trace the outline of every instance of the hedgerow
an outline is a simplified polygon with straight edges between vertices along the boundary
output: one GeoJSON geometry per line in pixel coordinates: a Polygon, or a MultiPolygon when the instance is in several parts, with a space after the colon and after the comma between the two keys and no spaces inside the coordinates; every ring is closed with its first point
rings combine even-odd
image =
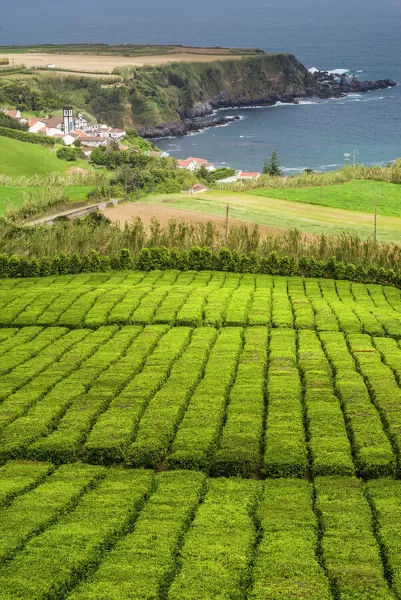
{"type": "MultiPolygon", "coordinates": [[[[50,259],[46,257],[39,259],[21,256],[0,254],[0,278],[15,277],[32,277],[90,272],[106,272],[112,270],[138,269],[143,271],[160,270],[172,270],[184,271],[193,269],[198,271],[209,270],[238,273],[255,273],[287,276],[298,275],[306,277],[317,277],[371,283],[401,287],[401,271],[396,272],[391,269],[346,265],[341,261],[337,261],[334,257],[326,261],[319,261],[320,267],[318,271],[312,267],[316,261],[312,258],[302,257],[298,261],[294,258],[286,257],[278,258],[274,251],[267,257],[242,254],[222,247],[217,253],[205,248],[193,247],[188,251],[162,248],[143,248],[137,256],[132,256],[129,250],[122,249],[119,256],[100,255],[97,251],[93,250],[90,255],[64,254],[57,255],[50,259]],[[196,260],[188,260],[191,252],[196,255],[196,260]],[[291,261],[292,267],[288,270],[288,261],[291,261]]],[[[289,326],[286,321],[282,326],[289,326]]]]}
{"type": "Polygon", "coordinates": [[[56,140],[53,138],[48,136],[40,135],[19,130],[0,126],[0,136],[6,137],[14,139],[21,141],[40,145],[45,146],[52,147],[56,144],[56,140]]]}

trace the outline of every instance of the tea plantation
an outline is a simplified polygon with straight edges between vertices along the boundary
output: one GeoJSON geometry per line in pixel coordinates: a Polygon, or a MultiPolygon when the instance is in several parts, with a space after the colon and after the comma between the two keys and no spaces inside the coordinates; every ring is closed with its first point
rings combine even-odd
{"type": "Polygon", "coordinates": [[[214,272],[125,271],[28,279],[0,279],[0,599],[143,600],[293,600],[392,600],[401,599],[401,294],[397,288],[322,279],[214,272]]]}

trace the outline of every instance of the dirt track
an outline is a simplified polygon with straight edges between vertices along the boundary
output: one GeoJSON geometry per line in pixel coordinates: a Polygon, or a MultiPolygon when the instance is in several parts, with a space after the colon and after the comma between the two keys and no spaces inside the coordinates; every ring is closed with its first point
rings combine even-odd
{"type": "MultiPolygon", "coordinates": [[[[115,207],[108,208],[103,211],[104,215],[114,222],[118,222],[122,227],[127,222],[133,221],[136,217],[140,217],[144,224],[148,225],[152,218],[157,218],[162,225],[167,225],[170,220],[174,220],[189,223],[206,223],[210,221],[215,225],[225,227],[225,218],[211,214],[172,207],[137,203],[128,203],[126,204],[121,204],[115,207]]],[[[279,227],[268,227],[263,225],[258,227],[261,233],[269,233],[281,231],[279,227]]],[[[252,227],[253,223],[241,221],[236,219],[229,219],[230,225],[238,225],[243,224],[252,227]]]]}
{"type": "Polygon", "coordinates": [[[157,55],[136,56],[130,57],[123,56],[79,54],[73,54],[28,53],[24,54],[4,54],[1,58],[8,58],[11,65],[19,65],[23,64],[27,67],[31,67],[46,66],[52,64],[56,65],[55,70],[60,69],[69,69],[77,71],[93,71],[111,72],[115,67],[128,66],[156,66],[165,64],[171,62],[208,62],[216,60],[239,60],[243,57],[239,55],[231,55],[184,53],[157,55]]]}

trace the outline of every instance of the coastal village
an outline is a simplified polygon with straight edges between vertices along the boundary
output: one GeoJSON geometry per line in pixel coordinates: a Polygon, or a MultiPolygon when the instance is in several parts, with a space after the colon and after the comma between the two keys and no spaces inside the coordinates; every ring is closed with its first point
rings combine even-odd
{"type": "MultiPolygon", "coordinates": [[[[127,134],[125,130],[111,127],[106,124],[90,124],[83,114],[79,113],[75,116],[72,107],[64,107],[62,117],[57,117],[50,116],[39,118],[24,117],[20,110],[0,109],[9,117],[27,125],[29,133],[49,136],[66,146],[79,145],[85,157],[89,159],[94,149],[107,146],[112,143],[118,143],[120,151],[128,148],[122,143],[127,134]]],[[[216,170],[216,166],[204,158],[189,157],[185,159],[177,159],[178,168],[196,172],[203,167],[209,172],[216,170]]],[[[259,172],[237,170],[234,175],[220,180],[220,183],[230,183],[240,180],[247,180],[256,179],[260,176],[259,172]]],[[[170,156],[166,151],[147,151],[148,155],[161,158],[170,156]]],[[[205,186],[198,185],[191,189],[192,194],[208,190],[205,186]]]]}

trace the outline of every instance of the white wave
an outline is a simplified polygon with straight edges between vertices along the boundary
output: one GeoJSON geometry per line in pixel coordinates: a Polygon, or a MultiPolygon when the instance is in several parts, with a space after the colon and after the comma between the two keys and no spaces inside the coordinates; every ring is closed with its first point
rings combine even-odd
{"type": "Polygon", "coordinates": [[[309,167],[291,167],[293,168],[287,167],[283,167],[282,170],[283,172],[287,172],[292,171],[302,172],[309,167]]]}
{"type": "Polygon", "coordinates": [[[319,68],[313,67],[308,69],[309,73],[313,74],[318,72],[321,70],[317,69],[319,68]]]}
{"type": "Polygon", "coordinates": [[[329,74],[338,75],[345,75],[345,74],[350,72],[350,70],[348,69],[336,69],[332,70],[329,70],[328,72],[329,74]]]}
{"type": "Polygon", "coordinates": [[[335,168],[343,166],[342,164],[337,164],[338,163],[334,164],[322,165],[318,168],[320,169],[335,168]]]}
{"type": "Polygon", "coordinates": [[[304,100],[306,101],[301,100],[297,103],[294,104],[303,105],[314,105],[319,104],[322,102],[314,101],[310,101],[304,100]]]}
{"type": "Polygon", "coordinates": [[[363,73],[363,70],[357,70],[356,73],[363,73]]]}

